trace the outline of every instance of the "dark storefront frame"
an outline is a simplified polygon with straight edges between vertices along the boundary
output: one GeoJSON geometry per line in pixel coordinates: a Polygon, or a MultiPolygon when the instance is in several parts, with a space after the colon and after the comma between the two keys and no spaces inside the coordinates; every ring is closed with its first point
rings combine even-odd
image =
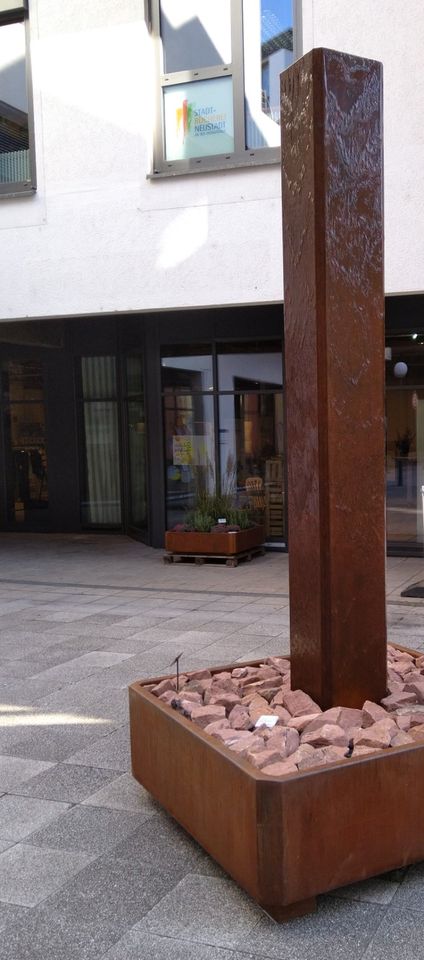
{"type": "MultiPolygon", "coordinates": [[[[41,361],[44,365],[47,401],[46,408],[46,423],[49,475],[49,516],[46,532],[78,532],[83,530],[80,520],[80,461],[75,370],[82,356],[114,355],[118,358],[119,397],[120,455],[123,512],[120,529],[159,548],[162,544],[165,525],[165,472],[160,358],[161,348],[178,343],[182,345],[198,339],[208,343],[228,343],[258,339],[258,329],[261,340],[274,339],[282,334],[282,305],[269,305],[260,307],[220,308],[134,316],[92,317],[55,321],[33,321],[5,324],[1,326],[0,360],[11,358],[41,361]],[[148,535],[130,523],[129,508],[128,420],[122,370],[125,357],[141,353],[144,357],[145,412],[147,440],[146,459],[147,463],[148,535]]],[[[386,330],[389,335],[408,335],[415,330],[424,341],[424,295],[389,297],[386,301],[386,330]]],[[[25,525],[6,522],[7,489],[4,468],[5,433],[3,407],[0,428],[1,459],[0,468],[0,529],[23,529],[25,525]]],[[[422,555],[422,544],[389,543],[388,553],[422,555]]],[[[214,395],[215,408],[219,398],[214,395]]]]}
{"type": "MultiPolygon", "coordinates": [[[[399,426],[402,421],[401,402],[407,399],[408,394],[424,394],[424,376],[420,377],[420,367],[424,372],[424,295],[412,295],[403,297],[390,297],[386,299],[386,330],[387,344],[392,347],[392,356],[386,358],[386,400],[388,411],[393,408],[393,401],[399,417],[399,426]],[[408,371],[404,377],[394,377],[394,365],[399,362],[407,362],[408,371]],[[418,354],[418,366],[412,361],[415,349],[418,354]],[[389,406],[389,396],[392,402],[389,406]]],[[[400,433],[394,437],[394,426],[388,420],[388,461],[387,480],[388,528],[387,551],[390,556],[424,556],[424,538],[418,534],[418,517],[421,511],[418,505],[417,479],[424,465],[419,459],[417,447],[413,450],[417,437],[412,437],[412,442],[404,447],[405,440],[400,433]],[[411,480],[414,487],[415,510],[411,510],[413,502],[409,504],[409,529],[402,532],[394,530],[389,513],[392,505],[390,496],[398,486],[400,497],[395,507],[401,507],[399,512],[402,517],[402,506],[408,508],[406,501],[408,496],[407,486],[411,486],[411,480]],[[392,469],[399,475],[390,482],[389,457],[391,452],[394,463],[392,469]],[[394,456],[390,448],[394,442],[398,449],[394,456]],[[411,520],[416,532],[416,538],[412,537],[411,520]]]]}

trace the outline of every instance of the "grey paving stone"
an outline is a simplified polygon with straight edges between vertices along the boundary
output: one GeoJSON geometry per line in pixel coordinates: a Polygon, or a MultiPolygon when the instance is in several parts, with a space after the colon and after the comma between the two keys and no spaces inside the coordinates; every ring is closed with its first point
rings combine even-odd
{"type": "Polygon", "coordinates": [[[157,806],[149,794],[134,778],[131,774],[123,774],[89,796],[83,801],[83,805],[88,805],[109,808],[119,810],[125,810],[144,813],[152,815],[157,812],[157,806]]]}
{"type": "Polygon", "coordinates": [[[0,666],[0,676],[1,680],[8,679],[20,679],[32,676],[46,668],[44,662],[35,658],[34,660],[2,660],[0,666]]]}
{"type": "Polygon", "coordinates": [[[237,945],[240,949],[253,952],[256,957],[276,958],[276,960],[329,960],[357,960],[362,957],[364,952],[385,914],[386,908],[380,905],[352,902],[323,898],[319,900],[317,912],[279,925],[264,915],[257,924],[237,945]]]}
{"type": "MultiPolygon", "coordinates": [[[[113,638],[108,639],[104,637],[99,641],[97,641],[97,649],[102,649],[106,651],[123,652],[131,654],[133,656],[146,652],[156,646],[159,640],[149,638],[149,629],[121,639],[113,638]]],[[[169,637],[169,633],[166,635],[169,637]]]]}
{"type": "Polygon", "coordinates": [[[194,870],[202,852],[199,846],[173,819],[162,811],[146,820],[136,831],[132,836],[125,839],[115,849],[115,856],[124,859],[131,859],[134,855],[134,849],[138,849],[138,855],[143,862],[156,865],[157,869],[161,870],[163,865],[174,872],[175,882],[190,870],[194,870]]]}
{"type": "Polygon", "coordinates": [[[0,960],[99,960],[120,936],[120,925],[115,923],[111,917],[108,923],[104,920],[87,922],[80,920],[69,920],[40,906],[26,911],[26,916],[17,917],[15,923],[9,924],[5,935],[0,941],[0,960]]]}
{"type": "Polygon", "coordinates": [[[229,879],[221,879],[189,874],[146,916],[146,925],[150,932],[163,936],[173,937],[186,941],[196,941],[218,946],[235,947],[241,941],[245,942],[261,915],[261,910],[229,879]]]}
{"type": "Polygon", "coordinates": [[[70,684],[94,674],[98,673],[115,664],[119,663],[131,656],[129,653],[121,653],[100,651],[96,650],[83,654],[64,663],[54,666],[48,668],[31,678],[31,682],[38,681],[40,684],[42,680],[46,683],[54,684],[58,682],[62,686],[70,684]]]}
{"type": "Polygon", "coordinates": [[[87,616],[84,621],[85,623],[108,628],[120,623],[123,619],[122,614],[116,613],[115,612],[114,600],[109,600],[104,606],[104,613],[101,612],[99,603],[91,604],[89,608],[91,612],[87,616]],[[111,612],[106,612],[107,610],[111,612]]]}
{"type": "Polygon", "coordinates": [[[47,670],[47,675],[43,673],[38,677],[34,678],[0,680],[0,702],[19,705],[30,705],[35,704],[37,700],[54,692],[66,684],[65,675],[55,674],[52,677],[47,670]]]}
{"type": "Polygon", "coordinates": [[[84,853],[71,853],[63,850],[59,851],[39,848],[28,844],[20,843],[11,847],[0,855],[0,901],[28,906],[34,906],[69,882],[71,878],[90,863],[92,858],[84,853]]]}
{"type": "Polygon", "coordinates": [[[99,734],[93,736],[93,729],[99,730],[99,727],[84,729],[75,725],[68,728],[64,726],[59,728],[48,727],[42,728],[32,728],[21,740],[15,741],[9,746],[2,747],[4,753],[34,761],[42,761],[47,762],[51,765],[60,761],[64,761],[76,750],[95,742],[99,738],[99,734]]]}
{"type": "Polygon", "coordinates": [[[66,757],[66,762],[71,764],[96,765],[106,769],[121,772],[127,772],[131,767],[130,748],[130,741],[128,724],[124,724],[106,736],[94,741],[86,747],[66,757]]]}
{"type": "Polygon", "coordinates": [[[0,755],[0,791],[11,791],[17,786],[28,780],[38,774],[51,768],[52,764],[44,761],[23,759],[22,757],[16,757],[0,755]]]}
{"type": "Polygon", "coordinates": [[[393,902],[393,906],[397,908],[407,908],[419,911],[424,911],[424,862],[411,866],[406,873],[403,881],[396,892],[393,902]]]}
{"type": "Polygon", "coordinates": [[[11,846],[13,845],[14,841],[0,839],[0,853],[7,849],[11,846]]]}
{"type": "Polygon", "coordinates": [[[279,635],[287,625],[287,618],[283,618],[275,620],[274,618],[265,618],[250,624],[246,624],[246,635],[252,634],[258,636],[264,636],[275,637],[279,635]]]}
{"type": "MultiPolygon", "coordinates": [[[[11,677],[23,678],[35,676],[49,668],[65,663],[81,654],[81,650],[78,641],[75,645],[67,643],[54,643],[33,657],[24,659],[3,661],[0,670],[0,676],[11,677]]],[[[55,638],[58,639],[55,630],[55,638]]]]}
{"type": "Polygon", "coordinates": [[[231,950],[223,949],[197,942],[192,943],[164,936],[160,936],[153,934],[149,931],[145,921],[136,924],[101,960],[255,960],[254,955],[231,950]]]}
{"type": "Polygon", "coordinates": [[[73,765],[66,763],[59,763],[51,767],[48,771],[30,779],[23,784],[16,787],[13,792],[22,796],[29,796],[52,800],[59,800],[71,803],[78,803],[89,797],[94,793],[117,778],[117,772],[109,770],[79,765],[73,765]]]}
{"type": "Polygon", "coordinates": [[[0,837],[4,840],[19,841],[27,837],[45,825],[55,820],[69,809],[70,804],[35,798],[18,796],[7,794],[0,798],[0,837]]]}
{"type": "MultiPolygon", "coordinates": [[[[28,908],[12,904],[0,903],[0,932],[2,932],[9,926],[16,923],[18,920],[23,919],[24,923],[26,919],[30,916],[30,911],[28,908]]],[[[9,938],[3,937],[0,940],[0,946],[9,938]]]]}
{"type": "Polygon", "coordinates": [[[149,813],[136,813],[84,806],[78,805],[69,810],[58,820],[32,834],[26,841],[38,847],[46,847],[57,850],[82,851],[95,855],[99,855],[117,845],[130,834],[135,833],[144,819],[149,813]]]}
{"type": "Polygon", "coordinates": [[[63,714],[73,716],[72,726],[82,730],[85,726],[90,734],[92,726],[104,727],[106,731],[109,726],[122,724],[128,719],[128,696],[121,690],[106,689],[99,676],[93,676],[76,682],[39,699],[36,704],[38,710],[49,715],[63,714]]]}
{"type": "Polygon", "coordinates": [[[144,917],[147,912],[168,893],[175,884],[175,879],[171,872],[164,869],[159,873],[151,864],[144,863],[139,857],[137,847],[134,847],[132,860],[119,860],[114,852],[95,861],[70,881],[63,890],[49,899],[45,906],[54,912],[79,922],[89,922],[113,918],[118,926],[128,929],[144,917]]]}
{"type": "Polygon", "coordinates": [[[417,912],[406,909],[400,910],[390,910],[386,912],[380,926],[371,941],[364,955],[363,960],[409,960],[422,960],[424,953],[424,917],[417,912]]]}
{"type": "Polygon", "coordinates": [[[137,634],[146,629],[155,627],[161,623],[161,618],[151,615],[151,610],[147,615],[141,614],[137,617],[127,619],[124,614],[112,625],[107,627],[104,632],[104,637],[113,640],[122,640],[137,634]]]}
{"type": "Polygon", "coordinates": [[[386,905],[391,902],[399,887],[401,881],[401,877],[396,878],[392,875],[383,875],[380,877],[376,877],[341,888],[337,888],[331,892],[330,896],[335,898],[386,905]]]}

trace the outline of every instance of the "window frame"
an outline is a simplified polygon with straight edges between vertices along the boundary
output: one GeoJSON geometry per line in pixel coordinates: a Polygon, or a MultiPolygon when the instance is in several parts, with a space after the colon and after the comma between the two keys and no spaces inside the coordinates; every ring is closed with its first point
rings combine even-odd
{"type": "MultiPolygon", "coordinates": [[[[246,133],[244,73],[243,26],[243,0],[230,0],[231,10],[231,39],[232,59],[231,63],[209,68],[166,73],[163,69],[163,54],[160,30],[160,0],[146,0],[146,22],[154,44],[155,80],[155,102],[154,106],[155,126],[153,138],[153,152],[151,172],[147,175],[149,179],[167,178],[180,175],[276,164],[280,162],[280,147],[246,148],[246,133]],[[222,154],[168,161],[165,155],[165,146],[163,104],[163,89],[177,84],[232,76],[233,88],[234,137],[235,150],[230,154],[222,154]]],[[[296,43],[300,32],[297,28],[298,4],[293,0],[293,59],[298,56],[296,43]]]]}
{"type": "Polygon", "coordinates": [[[0,198],[14,198],[24,196],[32,196],[35,192],[37,187],[36,176],[35,151],[35,140],[33,106],[33,97],[30,52],[30,33],[28,13],[28,0],[0,0],[0,27],[19,22],[24,23],[25,33],[26,88],[27,92],[28,110],[29,163],[30,167],[30,178],[23,181],[16,181],[0,182],[0,198]]]}

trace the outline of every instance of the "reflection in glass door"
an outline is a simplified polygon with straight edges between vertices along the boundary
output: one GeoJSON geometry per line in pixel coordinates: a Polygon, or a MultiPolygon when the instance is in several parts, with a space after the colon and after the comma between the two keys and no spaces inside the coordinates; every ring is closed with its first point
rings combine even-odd
{"type": "Polygon", "coordinates": [[[285,540],[285,530],[283,490],[283,398],[281,393],[264,394],[252,394],[220,395],[219,403],[220,417],[220,457],[223,488],[227,485],[233,470],[239,505],[248,506],[255,521],[265,524],[266,540],[285,540]]]}
{"type": "Polygon", "coordinates": [[[187,509],[192,507],[197,493],[204,492],[229,494],[235,507],[248,507],[252,518],[265,525],[266,541],[285,542],[285,518],[283,452],[284,437],[283,414],[282,354],[280,342],[245,341],[222,344],[184,345],[167,348],[162,358],[162,375],[166,454],[167,524],[169,529],[177,522],[184,522],[187,509]]]}
{"type": "Polygon", "coordinates": [[[121,493],[116,368],[115,357],[83,357],[81,361],[83,451],[83,465],[81,511],[81,520],[84,527],[108,527],[119,526],[121,522],[121,493]]]}
{"type": "Polygon", "coordinates": [[[128,444],[128,489],[127,524],[129,531],[133,530],[141,533],[144,539],[147,533],[148,521],[147,505],[146,456],[146,429],[142,358],[137,356],[126,358],[126,413],[128,444]]]}
{"type": "Polygon", "coordinates": [[[248,507],[253,518],[265,526],[265,537],[268,542],[285,542],[284,465],[283,455],[284,451],[283,393],[281,343],[223,344],[218,350],[219,422],[219,441],[221,476],[221,484],[224,489],[232,485],[239,505],[248,507]]]}
{"type": "Polygon", "coordinates": [[[4,409],[5,444],[8,510],[8,519],[11,524],[35,529],[45,526],[46,511],[48,507],[47,455],[44,397],[44,388],[41,364],[31,361],[7,361],[2,366],[2,394],[4,409]]]}
{"type": "Polygon", "coordinates": [[[391,548],[411,553],[423,552],[424,542],[424,336],[412,333],[388,338],[386,354],[386,404],[387,426],[386,453],[387,518],[387,538],[391,548]]]}
{"type": "Polygon", "coordinates": [[[197,495],[202,492],[215,493],[215,448],[212,358],[210,346],[187,344],[182,347],[166,348],[162,360],[163,409],[165,433],[166,489],[167,528],[171,529],[177,522],[184,522],[187,510],[193,507],[197,495]]]}

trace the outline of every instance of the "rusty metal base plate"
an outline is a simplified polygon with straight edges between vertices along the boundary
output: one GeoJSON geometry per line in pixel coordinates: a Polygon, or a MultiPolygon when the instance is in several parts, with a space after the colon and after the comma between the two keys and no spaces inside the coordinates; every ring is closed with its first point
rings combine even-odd
{"type": "MultiPolygon", "coordinates": [[[[203,848],[272,916],[279,921],[313,910],[316,895],[424,859],[424,743],[400,747],[278,778],[265,775],[152,695],[147,688],[164,677],[136,682],[129,688],[132,765],[133,775],[203,848]]],[[[227,666],[211,670],[233,669],[227,666]]]]}

